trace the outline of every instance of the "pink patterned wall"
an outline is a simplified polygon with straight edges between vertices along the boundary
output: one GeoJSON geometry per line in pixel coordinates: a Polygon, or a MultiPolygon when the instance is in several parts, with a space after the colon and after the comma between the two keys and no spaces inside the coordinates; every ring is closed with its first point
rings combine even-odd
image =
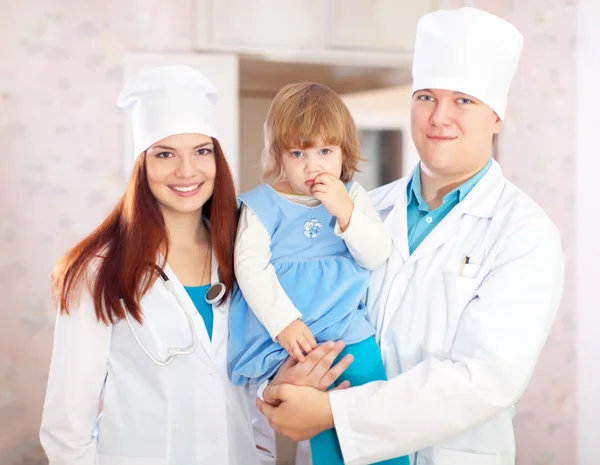
{"type": "Polygon", "coordinates": [[[121,84],[123,53],[130,51],[187,51],[191,49],[194,2],[189,0],[105,0],[94,2],[70,0],[21,0],[3,2],[0,17],[0,144],[3,155],[0,175],[2,194],[0,205],[0,293],[2,297],[0,335],[0,465],[44,464],[37,437],[51,347],[55,311],[49,293],[49,276],[52,267],[61,254],[95,226],[112,207],[123,189],[123,120],[115,103],[121,84]]]}
{"type": "Polygon", "coordinates": [[[575,107],[576,96],[575,77],[576,2],[572,0],[541,0],[515,1],[477,0],[476,6],[501,15],[518,27],[525,35],[525,44],[519,70],[510,97],[510,109],[504,136],[500,141],[500,161],[507,176],[530,195],[545,209],[561,230],[567,261],[567,272],[563,303],[535,374],[518,408],[515,424],[517,439],[517,464],[522,465],[576,465],[576,395],[575,376],[576,372],[575,335],[575,252],[574,211],[576,138],[575,107]]]}
{"type": "MultiPolygon", "coordinates": [[[[21,0],[3,3],[0,21],[0,145],[2,152],[0,218],[0,293],[2,297],[0,335],[0,465],[34,465],[46,463],[36,440],[51,348],[54,310],[49,293],[49,274],[54,263],[67,248],[92,229],[112,207],[123,189],[122,119],[114,102],[121,85],[123,53],[130,51],[192,51],[194,0],[105,0],[96,3],[71,0],[21,0]]],[[[497,13],[514,22],[524,32],[526,47],[512,94],[508,119],[500,145],[500,160],[507,175],[546,208],[563,232],[569,270],[563,305],[531,385],[519,406],[516,422],[519,465],[575,465],[574,307],[572,247],[575,115],[574,82],[575,1],[564,0],[481,0],[466,2],[448,0],[441,3],[450,7],[464,2],[497,13]]]]}

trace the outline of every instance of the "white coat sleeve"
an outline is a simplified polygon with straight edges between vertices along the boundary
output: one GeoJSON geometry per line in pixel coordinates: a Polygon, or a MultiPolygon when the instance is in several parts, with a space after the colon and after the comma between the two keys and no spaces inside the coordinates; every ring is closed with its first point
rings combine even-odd
{"type": "Polygon", "coordinates": [[[269,234],[255,214],[246,206],[242,205],[234,251],[234,265],[237,282],[244,297],[249,307],[274,340],[282,330],[294,321],[302,317],[301,313],[294,305],[281,286],[274,269],[270,262],[271,254],[270,248],[271,242],[269,234]]]}
{"type": "Polygon", "coordinates": [[[349,193],[351,200],[355,203],[348,228],[343,233],[337,220],[335,226],[335,233],[344,240],[351,254],[358,264],[364,268],[372,271],[377,269],[385,263],[391,254],[393,245],[391,237],[373,206],[368,194],[360,184],[353,182],[349,193]]]}
{"type": "Polygon", "coordinates": [[[471,303],[467,306],[459,323],[454,343],[447,359],[428,359],[387,382],[377,382],[330,394],[334,421],[346,463],[353,465],[371,463],[421,450],[487,421],[514,404],[521,396],[528,383],[560,303],[564,277],[564,263],[559,232],[546,218],[538,222],[530,222],[508,238],[496,259],[496,265],[484,279],[471,303]]]}
{"type": "Polygon", "coordinates": [[[40,442],[49,460],[49,465],[96,465],[97,457],[97,441],[94,435],[102,392],[107,374],[107,363],[110,347],[112,327],[97,321],[91,297],[86,293],[82,298],[80,305],[71,307],[69,315],[59,314],[56,321],[52,356],[50,366],[46,396],[43,409],[40,433],[40,442]]]}

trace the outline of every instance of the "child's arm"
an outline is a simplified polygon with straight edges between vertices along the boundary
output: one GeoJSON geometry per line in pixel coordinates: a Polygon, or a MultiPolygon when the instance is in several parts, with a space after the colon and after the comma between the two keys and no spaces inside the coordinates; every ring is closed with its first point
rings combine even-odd
{"type": "Polygon", "coordinates": [[[296,308],[279,283],[274,269],[270,262],[271,256],[271,240],[267,231],[253,212],[242,204],[234,252],[234,263],[236,278],[239,286],[249,307],[274,340],[280,343],[290,356],[301,362],[304,358],[302,352],[307,353],[317,345],[308,327],[301,321],[302,313],[296,308]]]}
{"type": "Polygon", "coordinates": [[[390,256],[393,245],[391,237],[375,210],[365,189],[359,183],[354,182],[350,189],[349,195],[354,204],[348,227],[343,231],[339,221],[336,221],[335,230],[336,234],[344,240],[350,252],[359,265],[369,270],[375,270],[382,266],[390,256]]]}
{"type": "Polygon", "coordinates": [[[349,193],[340,179],[328,173],[322,173],[315,178],[315,183],[312,189],[313,196],[322,202],[323,206],[336,218],[335,233],[344,240],[352,256],[360,266],[369,270],[374,270],[382,266],[390,256],[392,249],[392,239],[371,203],[368,194],[360,184],[353,182],[349,193]]]}

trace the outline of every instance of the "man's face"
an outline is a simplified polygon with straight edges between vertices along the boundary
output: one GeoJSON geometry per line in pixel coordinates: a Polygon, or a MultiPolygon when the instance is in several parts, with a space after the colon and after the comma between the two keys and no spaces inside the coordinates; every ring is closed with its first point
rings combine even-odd
{"type": "Polygon", "coordinates": [[[447,177],[459,176],[475,171],[486,163],[491,154],[493,136],[501,130],[502,122],[492,109],[472,96],[449,90],[431,89],[415,91],[412,98],[411,113],[411,127],[412,137],[422,162],[429,171],[437,175],[447,177]]]}

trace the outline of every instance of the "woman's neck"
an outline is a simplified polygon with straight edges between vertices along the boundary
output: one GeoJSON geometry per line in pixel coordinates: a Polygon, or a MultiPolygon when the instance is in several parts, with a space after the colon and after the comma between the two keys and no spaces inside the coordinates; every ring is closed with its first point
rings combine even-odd
{"type": "Polygon", "coordinates": [[[170,249],[179,248],[189,249],[204,245],[210,241],[208,228],[202,219],[201,215],[197,213],[191,214],[185,214],[163,211],[163,215],[168,235],[170,249]]]}
{"type": "Polygon", "coordinates": [[[210,232],[200,215],[163,213],[168,233],[169,241],[169,250],[167,262],[183,286],[200,286],[210,283],[211,275],[211,255],[210,232]]]}

